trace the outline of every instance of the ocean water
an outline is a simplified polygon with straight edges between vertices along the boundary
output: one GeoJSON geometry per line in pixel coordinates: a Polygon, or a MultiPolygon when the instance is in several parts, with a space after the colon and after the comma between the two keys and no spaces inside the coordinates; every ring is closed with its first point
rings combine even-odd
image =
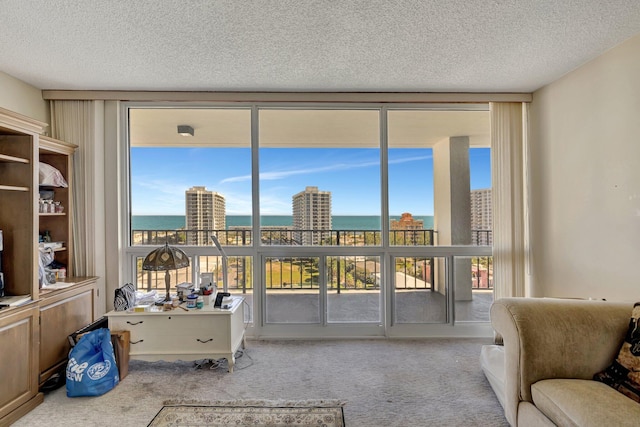
{"type": "MultiPolygon", "coordinates": [[[[132,218],[132,230],[173,230],[180,229],[185,227],[185,215],[151,216],[134,216],[132,218]]],[[[380,216],[362,216],[334,215],[332,218],[332,228],[335,230],[380,230],[380,216]]],[[[261,225],[266,226],[292,226],[293,223],[292,216],[284,215],[266,215],[261,217],[261,225]]],[[[251,215],[226,215],[226,222],[227,228],[234,226],[251,226],[251,215]]],[[[414,219],[420,219],[424,221],[424,229],[433,229],[433,216],[429,216],[413,215],[414,219]]],[[[391,219],[399,219],[399,216],[391,216],[391,219]]]]}

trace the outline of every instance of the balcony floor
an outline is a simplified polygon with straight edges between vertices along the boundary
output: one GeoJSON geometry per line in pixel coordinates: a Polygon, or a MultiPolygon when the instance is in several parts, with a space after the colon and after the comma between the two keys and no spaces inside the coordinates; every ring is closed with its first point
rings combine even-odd
{"type": "MultiPolygon", "coordinates": [[[[320,323],[319,295],[318,291],[300,290],[268,290],[266,303],[267,315],[267,323],[320,323]]],[[[446,323],[446,296],[430,290],[402,290],[395,293],[395,323],[446,323]]],[[[353,322],[374,323],[380,321],[380,293],[376,291],[342,291],[339,295],[335,290],[329,292],[327,306],[327,322],[353,322]]],[[[489,290],[478,290],[472,292],[472,301],[455,301],[455,318],[457,322],[488,322],[490,305],[493,301],[493,292],[489,290]]],[[[251,306],[253,302],[253,296],[249,293],[244,295],[251,306]]],[[[232,295],[241,295],[236,291],[232,291],[232,295]]]]}

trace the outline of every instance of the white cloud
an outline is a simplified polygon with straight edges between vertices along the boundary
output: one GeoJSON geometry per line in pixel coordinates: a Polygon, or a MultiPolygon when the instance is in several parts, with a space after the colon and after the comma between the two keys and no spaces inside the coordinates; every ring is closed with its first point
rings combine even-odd
{"type": "MultiPolygon", "coordinates": [[[[293,176],[314,174],[315,173],[339,171],[339,170],[360,169],[375,166],[379,166],[379,160],[356,163],[338,163],[321,167],[297,169],[290,170],[276,171],[260,173],[260,180],[279,180],[288,178],[293,176]]],[[[414,157],[389,160],[388,164],[397,164],[430,159],[433,156],[421,156],[419,157],[414,157]]],[[[226,178],[220,182],[221,184],[234,182],[249,181],[252,175],[243,175],[239,176],[226,178]]]]}

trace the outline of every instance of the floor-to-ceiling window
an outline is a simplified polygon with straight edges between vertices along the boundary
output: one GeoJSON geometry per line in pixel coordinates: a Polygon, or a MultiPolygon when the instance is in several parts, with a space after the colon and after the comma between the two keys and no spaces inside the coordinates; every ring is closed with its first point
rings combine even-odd
{"type": "Polygon", "coordinates": [[[164,275],[141,270],[141,261],[152,248],[165,243],[182,246],[192,260],[190,267],[172,273],[172,288],[183,282],[199,284],[201,273],[212,273],[220,288],[222,284],[222,260],[209,235],[216,235],[229,255],[227,270],[229,292],[244,295],[251,308],[249,319],[259,336],[335,336],[420,335],[420,328],[465,321],[487,321],[492,285],[492,270],[490,252],[491,224],[481,222],[474,194],[482,192],[490,201],[489,118],[486,105],[440,106],[431,107],[375,105],[351,106],[246,104],[203,106],[126,104],[128,113],[130,191],[126,198],[129,243],[126,250],[132,280],[140,291],[164,290],[164,275]]]}
{"type": "Polygon", "coordinates": [[[180,283],[191,283],[198,287],[201,273],[211,273],[218,290],[223,288],[223,264],[221,255],[215,251],[211,235],[215,235],[222,244],[230,248],[227,266],[228,287],[243,294],[251,304],[253,288],[253,258],[247,249],[251,244],[252,187],[251,182],[251,110],[246,108],[129,108],[128,113],[129,121],[130,245],[135,275],[131,280],[140,291],[151,292],[165,289],[164,272],[142,271],[142,261],[151,247],[164,244],[188,246],[191,262],[189,267],[170,271],[172,290],[180,283]]]}
{"type": "Polygon", "coordinates": [[[458,109],[388,108],[388,199],[390,226],[389,241],[393,272],[389,280],[392,324],[400,326],[404,324],[449,323],[456,321],[488,321],[488,306],[492,301],[491,256],[455,256],[453,251],[444,256],[434,248],[442,246],[451,247],[489,245],[492,233],[491,220],[491,177],[489,129],[489,112],[480,105],[462,111],[458,109]],[[487,209],[479,209],[478,194],[484,195],[482,207],[487,209]]]}
{"type": "Polygon", "coordinates": [[[260,108],[259,113],[259,136],[261,245],[264,252],[265,324],[290,323],[305,323],[323,325],[334,323],[373,323],[378,326],[382,319],[380,291],[375,278],[381,271],[379,249],[372,256],[362,250],[370,246],[380,246],[381,214],[379,109],[289,108],[260,108]],[[300,256],[304,249],[310,251],[308,256],[300,256]]]}

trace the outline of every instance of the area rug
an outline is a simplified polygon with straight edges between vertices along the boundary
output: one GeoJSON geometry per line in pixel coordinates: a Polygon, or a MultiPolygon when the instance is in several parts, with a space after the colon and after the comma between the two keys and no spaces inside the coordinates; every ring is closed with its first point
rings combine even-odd
{"type": "Polygon", "coordinates": [[[297,426],[336,427],[345,427],[343,408],[344,402],[333,400],[275,401],[253,400],[237,400],[233,401],[217,401],[213,402],[193,401],[165,401],[163,407],[156,415],[148,427],[174,427],[217,426],[291,427],[297,426]]]}

